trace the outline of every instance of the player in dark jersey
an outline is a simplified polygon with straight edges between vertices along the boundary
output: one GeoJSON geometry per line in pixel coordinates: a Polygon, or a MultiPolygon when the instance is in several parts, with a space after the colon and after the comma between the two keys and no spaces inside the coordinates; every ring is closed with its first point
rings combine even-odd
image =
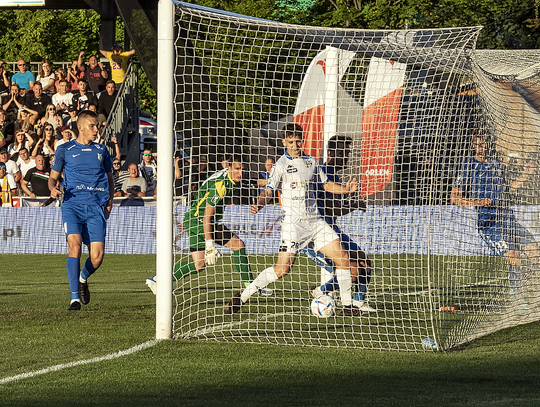
{"type": "MultiPolygon", "coordinates": [[[[350,199],[344,201],[343,196],[329,193],[319,187],[318,198],[318,207],[325,220],[334,230],[340,238],[341,243],[349,255],[351,264],[351,272],[353,283],[353,305],[357,306],[360,311],[367,312],[375,311],[366,300],[367,287],[371,279],[371,262],[357,244],[346,234],[341,231],[336,222],[336,218],[347,214],[358,209],[365,210],[365,205],[362,201],[350,199]]],[[[321,167],[322,171],[326,174],[329,180],[335,183],[340,183],[339,172],[346,166],[350,152],[351,138],[345,136],[335,135],[328,141],[328,159],[321,167]]],[[[340,288],[335,273],[335,264],[321,253],[308,246],[300,251],[321,268],[321,280],[320,285],[312,288],[312,292],[315,297],[325,294],[330,294],[335,290],[340,288]]]]}
{"type": "Polygon", "coordinates": [[[472,140],[472,145],[475,151],[475,155],[466,159],[453,185],[450,200],[452,204],[463,206],[476,206],[478,211],[477,227],[481,237],[497,256],[504,256],[510,267],[509,280],[511,288],[511,294],[517,299],[521,310],[526,310],[527,306],[523,291],[523,278],[521,252],[537,264],[539,254],[537,244],[529,231],[517,222],[513,209],[509,205],[504,189],[509,185],[510,192],[514,192],[521,188],[530,175],[536,170],[531,162],[525,165],[524,170],[516,180],[509,182],[506,178],[505,167],[497,160],[488,156],[487,142],[486,135],[481,131],[475,131],[472,140]]]}
{"type": "Polygon", "coordinates": [[[77,139],[63,144],[56,149],[49,177],[49,188],[52,198],[57,198],[62,194],[56,183],[63,174],[64,197],[62,207],[63,225],[67,240],[69,253],[66,265],[71,294],[71,303],[68,310],[80,310],[80,303],[87,304],[90,300],[87,281],[88,277],[96,271],[103,261],[106,230],[106,220],[111,212],[114,187],[112,172],[112,160],[106,147],[102,144],[94,143],[98,136],[98,125],[97,116],[93,111],[85,110],[78,116],[77,123],[79,134],[77,139]],[[80,263],[82,243],[88,245],[89,255],[81,272],[80,263]]]}
{"type": "MultiPolygon", "coordinates": [[[[225,206],[232,202],[233,194],[239,189],[243,174],[244,164],[240,156],[234,156],[229,160],[230,165],[226,168],[215,173],[205,180],[196,192],[190,208],[185,214],[183,226],[189,235],[189,243],[192,260],[180,262],[175,265],[173,273],[174,278],[178,280],[187,276],[203,271],[207,265],[214,265],[221,255],[215,246],[217,244],[233,250],[233,263],[235,268],[240,274],[242,280],[246,286],[252,282],[252,276],[246,254],[244,242],[234,233],[221,223],[225,206]]],[[[155,277],[151,277],[145,282],[154,293],[156,293],[156,284],[155,277]]],[[[259,292],[264,295],[271,295],[271,289],[259,292]]]]}

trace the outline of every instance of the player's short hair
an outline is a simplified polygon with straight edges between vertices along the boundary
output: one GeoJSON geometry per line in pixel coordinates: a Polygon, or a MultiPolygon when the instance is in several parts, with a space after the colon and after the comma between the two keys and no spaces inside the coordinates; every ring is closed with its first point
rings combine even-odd
{"type": "Polygon", "coordinates": [[[97,117],[98,117],[96,113],[90,110],[84,110],[80,113],[79,114],[77,120],[77,124],[82,120],[88,120],[89,118],[93,118],[97,119],[97,117]]]}
{"type": "Polygon", "coordinates": [[[328,149],[331,150],[337,150],[340,143],[344,144],[344,147],[348,147],[352,142],[353,141],[350,137],[341,135],[336,135],[332,137],[331,137],[328,142],[328,149]]]}
{"type": "Polygon", "coordinates": [[[282,136],[283,138],[294,137],[298,137],[303,138],[303,130],[301,126],[299,124],[295,123],[289,123],[283,127],[282,132],[282,136]]]}

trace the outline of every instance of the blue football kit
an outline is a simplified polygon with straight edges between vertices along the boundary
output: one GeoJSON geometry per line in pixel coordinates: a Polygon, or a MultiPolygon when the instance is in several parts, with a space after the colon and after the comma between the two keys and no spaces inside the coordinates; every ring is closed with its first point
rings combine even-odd
{"type": "Polygon", "coordinates": [[[93,241],[105,242],[106,223],[104,207],[110,198],[108,173],[112,171],[112,160],[106,147],[98,143],[91,143],[87,145],[80,144],[75,139],[59,146],[56,151],[51,169],[63,174],[64,198],[62,206],[62,213],[64,229],[66,236],[70,234],[80,234],[83,239],[83,243],[87,244],[93,241]]]}
{"type": "Polygon", "coordinates": [[[510,250],[514,250],[521,246],[525,246],[535,241],[528,230],[518,223],[505,195],[505,168],[498,160],[490,158],[485,162],[478,161],[475,157],[469,157],[464,163],[453,185],[463,193],[467,193],[473,199],[491,199],[491,206],[481,206],[477,207],[478,214],[477,225],[480,236],[499,257],[510,250]]]}

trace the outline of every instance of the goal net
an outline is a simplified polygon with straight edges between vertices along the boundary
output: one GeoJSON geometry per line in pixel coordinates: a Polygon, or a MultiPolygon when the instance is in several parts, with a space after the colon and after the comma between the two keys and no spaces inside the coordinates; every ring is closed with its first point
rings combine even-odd
{"type": "Polygon", "coordinates": [[[257,19],[176,2],[175,127],[188,147],[178,146],[175,151],[175,218],[173,301],[173,332],[175,337],[258,343],[399,350],[449,349],[499,329],[538,320],[538,190],[539,78],[536,53],[474,50],[480,27],[400,31],[373,31],[297,26],[257,19]],[[294,250],[294,239],[286,237],[295,214],[311,204],[294,190],[314,188],[320,210],[339,209],[334,221],[342,242],[351,241],[332,253],[326,246],[329,236],[314,235],[314,242],[296,253],[296,260],[289,273],[276,281],[256,277],[294,250]],[[325,176],[302,179],[296,161],[307,167],[328,163],[322,170],[338,185],[347,187],[349,178],[358,180],[358,191],[334,196],[320,191],[325,176]],[[207,207],[224,217],[210,226],[220,258],[204,268],[205,243],[203,217],[207,207]],[[303,157],[295,160],[284,147],[283,132],[297,124],[303,135],[303,157]],[[327,318],[314,315],[311,301],[323,291],[336,310],[327,318]],[[274,187],[271,201],[253,216],[249,207],[266,187],[274,187]],[[231,155],[243,157],[244,169],[241,182],[234,179],[231,155]],[[246,302],[229,315],[227,305],[237,292],[246,302]],[[313,261],[314,249],[323,247],[329,257],[313,261]],[[278,167],[284,169],[276,185],[278,167]]]}

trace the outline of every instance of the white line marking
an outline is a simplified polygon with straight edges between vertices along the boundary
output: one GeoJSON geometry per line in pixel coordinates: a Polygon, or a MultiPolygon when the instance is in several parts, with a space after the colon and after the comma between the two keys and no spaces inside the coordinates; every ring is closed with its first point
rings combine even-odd
{"type": "Polygon", "coordinates": [[[114,359],[128,355],[153,346],[157,344],[160,340],[151,340],[128,349],[120,351],[116,353],[90,359],[61,364],[33,372],[26,373],[2,379],[0,379],[0,385],[39,375],[57,371],[72,367],[114,359]]]}

